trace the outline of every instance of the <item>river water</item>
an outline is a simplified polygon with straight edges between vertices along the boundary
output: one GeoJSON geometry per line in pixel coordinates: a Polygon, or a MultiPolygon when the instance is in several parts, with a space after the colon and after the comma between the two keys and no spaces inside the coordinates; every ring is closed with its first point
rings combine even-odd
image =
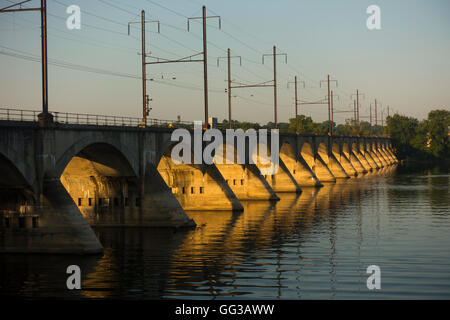
{"type": "Polygon", "coordinates": [[[21,255],[0,255],[0,294],[9,296],[77,299],[94,298],[155,299],[164,298],[215,299],[450,299],[450,176],[447,169],[422,169],[414,172],[404,168],[389,167],[377,173],[328,185],[318,189],[304,189],[300,195],[280,194],[280,202],[243,202],[245,211],[241,213],[223,212],[190,212],[198,226],[195,230],[177,231],[166,229],[114,228],[94,229],[105,248],[104,254],[99,256],[21,255]],[[66,267],[73,264],[80,266],[82,274],[82,290],[68,290],[66,286],[66,267]],[[381,272],[381,290],[368,290],[366,283],[368,276],[366,270],[369,265],[378,265],[381,272]]]}

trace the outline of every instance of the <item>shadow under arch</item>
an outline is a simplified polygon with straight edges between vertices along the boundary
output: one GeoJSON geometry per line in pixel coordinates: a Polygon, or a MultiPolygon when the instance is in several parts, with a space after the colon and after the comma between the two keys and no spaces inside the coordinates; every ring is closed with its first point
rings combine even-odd
{"type": "MultiPolygon", "coordinates": [[[[99,148],[108,149],[105,151],[110,151],[119,156],[121,161],[128,164],[132,169],[136,177],[139,173],[138,162],[137,156],[132,156],[135,154],[124,145],[119,145],[114,139],[106,139],[98,140],[90,137],[86,137],[79,140],[72,145],[57,159],[56,166],[56,176],[59,178],[67,166],[74,156],[83,153],[87,156],[95,157],[99,159],[103,158],[90,146],[98,146],[99,148]]],[[[104,158],[103,162],[108,162],[104,158]]]]}
{"type": "MultiPolygon", "coordinates": [[[[60,175],[60,181],[88,223],[93,226],[100,226],[123,225],[129,219],[136,220],[139,215],[139,208],[141,204],[137,174],[126,156],[112,144],[96,142],[85,146],[75,154],[67,163],[60,175]]],[[[64,155],[59,165],[67,161],[64,155]]],[[[57,172],[62,169],[58,167],[57,172]]]]}
{"type": "Polygon", "coordinates": [[[30,184],[20,170],[16,166],[14,163],[1,153],[0,154],[0,213],[4,210],[18,212],[21,206],[33,206],[35,203],[35,195],[30,184]]]}

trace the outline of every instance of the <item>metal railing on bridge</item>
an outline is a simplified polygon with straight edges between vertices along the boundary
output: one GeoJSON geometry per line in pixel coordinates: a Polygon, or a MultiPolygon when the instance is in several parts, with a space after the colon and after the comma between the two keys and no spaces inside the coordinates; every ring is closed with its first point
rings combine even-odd
{"type": "MultiPolygon", "coordinates": [[[[82,114],[66,112],[61,112],[49,111],[53,116],[53,122],[61,124],[71,124],[97,126],[108,126],[131,127],[142,127],[142,118],[121,116],[86,114],[82,114]]],[[[0,120],[28,122],[37,122],[41,111],[31,110],[25,110],[5,108],[0,108],[0,120]]],[[[194,129],[194,122],[190,121],[167,120],[155,119],[147,119],[147,127],[170,128],[181,128],[194,129]]],[[[217,129],[223,130],[228,129],[228,125],[225,123],[217,123],[217,129]]],[[[280,133],[287,133],[288,129],[279,129],[280,133]]],[[[234,125],[233,129],[237,129],[234,125]]]]}
{"type": "MultiPolygon", "coordinates": [[[[87,114],[83,114],[64,112],[49,111],[53,116],[54,123],[102,126],[142,127],[142,119],[135,117],[87,114]]],[[[6,108],[0,108],[0,120],[36,122],[38,121],[38,116],[41,111],[12,109],[6,108]]],[[[194,123],[190,121],[167,120],[155,119],[147,119],[147,126],[169,128],[193,128],[194,123]]]]}

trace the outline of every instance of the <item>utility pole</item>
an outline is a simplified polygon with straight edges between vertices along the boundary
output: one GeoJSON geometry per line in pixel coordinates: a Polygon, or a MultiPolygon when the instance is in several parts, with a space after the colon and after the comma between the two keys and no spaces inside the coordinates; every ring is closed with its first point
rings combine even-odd
{"type": "Polygon", "coordinates": [[[370,130],[372,133],[372,103],[370,103],[369,115],[370,123],[370,130]]]}
{"type": "Polygon", "coordinates": [[[230,48],[228,48],[227,53],[227,57],[228,75],[228,109],[229,125],[229,129],[233,128],[232,127],[232,123],[231,106],[231,65],[230,48]]]}
{"type": "Polygon", "coordinates": [[[377,129],[377,101],[375,98],[375,132],[376,136],[378,136],[377,129]]]}
{"type": "MultiPolygon", "coordinates": [[[[170,59],[162,58],[144,54],[144,56],[154,60],[149,62],[145,62],[145,65],[157,64],[170,63],[182,63],[199,62],[203,62],[204,66],[204,83],[205,117],[205,126],[208,122],[208,98],[207,75],[207,62],[206,39],[206,19],[211,18],[219,18],[219,29],[221,29],[221,23],[220,16],[205,16],[206,10],[205,6],[203,6],[203,13],[202,17],[187,18],[187,29],[189,32],[189,21],[195,19],[202,19],[203,23],[203,51],[189,56],[177,59],[170,59]],[[203,55],[203,59],[191,59],[194,57],[198,56],[203,55]]],[[[157,20],[153,21],[144,21],[147,22],[158,22],[158,33],[160,33],[160,22],[157,20]]],[[[136,22],[130,22],[128,26],[128,31],[129,33],[131,23],[138,23],[136,22]]],[[[144,43],[143,45],[143,51],[144,49],[144,43]]],[[[143,66],[143,70],[145,69],[143,66]]],[[[144,84],[143,87],[144,90],[144,84]]]]}
{"type": "Polygon", "coordinates": [[[356,106],[355,123],[357,127],[359,133],[360,125],[360,111],[359,113],[360,105],[360,96],[363,96],[365,99],[365,95],[364,93],[360,93],[358,89],[356,90],[356,94],[352,94],[351,97],[356,96],[356,106]]]}
{"type": "Polygon", "coordinates": [[[335,82],[337,88],[338,84],[338,81],[336,80],[330,80],[330,75],[328,75],[327,78],[327,80],[321,80],[319,84],[320,84],[320,88],[322,83],[323,82],[327,81],[328,95],[327,97],[328,101],[328,114],[329,130],[329,134],[331,137],[331,102],[330,97],[331,99],[330,92],[330,82],[335,82]]]}
{"type": "Polygon", "coordinates": [[[331,120],[330,122],[331,115],[331,111],[330,94],[330,77],[328,74],[327,79],[328,95],[328,106],[329,128],[329,134],[331,137],[331,120]]]}
{"type": "MultiPolygon", "coordinates": [[[[299,127],[298,110],[298,106],[299,102],[298,97],[298,83],[297,76],[294,77],[294,78],[295,94],[295,114],[296,134],[300,133],[299,132],[299,127]]],[[[299,82],[303,83],[303,88],[305,88],[305,84],[304,80],[299,82]]],[[[289,84],[293,82],[288,82],[287,85],[288,90],[289,88],[289,84]]]]}
{"type": "Polygon", "coordinates": [[[276,69],[276,46],[273,46],[273,55],[274,57],[273,62],[274,80],[274,111],[275,129],[277,129],[277,88],[276,69]]]}
{"type": "Polygon", "coordinates": [[[359,91],[357,88],[356,98],[357,96],[356,101],[356,119],[358,127],[359,127],[360,120],[359,117],[359,91]]]}
{"type": "Polygon", "coordinates": [[[220,16],[206,16],[206,6],[202,6],[202,17],[187,18],[188,26],[188,32],[189,30],[189,20],[202,19],[203,41],[203,58],[204,80],[204,98],[205,120],[205,125],[209,124],[208,123],[208,83],[207,60],[207,27],[206,22],[208,18],[219,18],[219,29],[221,29],[221,21],[220,16]]]}
{"type": "Polygon", "coordinates": [[[333,92],[331,89],[331,137],[333,134],[333,129],[334,117],[333,102],[334,104],[333,96],[333,92]]]}
{"type": "MultiPolygon", "coordinates": [[[[387,126],[387,132],[389,138],[390,136],[390,132],[388,124],[386,124],[387,126]]],[[[389,110],[390,112],[389,108],[389,104],[387,107],[387,116],[389,119],[390,114],[389,116],[389,110]]]]}
{"type": "Polygon", "coordinates": [[[22,4],[32,1],[30,0],[26,0],[21,2],[14,4],[8,6],[0,9],[0,13],[12,12],[33,11],[40,11],[41,15],[41,53],[42,57],[41,61],[42,67],[42,113],[38,115],[38,119],[45,124],[53,121],[53,117],[48,111],[48,69],[47,65],[48,60],[47,55],[47,27],[46,0],[41,0],[41,6],[38,8],[22,8],[22,4]],[[14,9],[14,7],[19,6],[19,8],[14,9]]]}
{"type": "Polygon", "coordinates": [[[148,64],[146,61],[146,36],[145,23],[158,23],[158,33],[160,33],[160,20],[145,20],[145,12],[143,9],[141,12],[141,22],[128,22],[128,35],[130,35],[130,24],[141,23],[141,51],[142,61],[141,65],[142,77],[142,121],[141,126],[145,128],[147,125],[147,117],[149,116],[150,108],[150,102],[151,100],[147,94],[147,76],[146,65],[148,64]]]}
{"type": "Polygon", "coordinates": [[[277,129],[277,84],[276,59],[277,55],[284,55],[285,57],[285,61],[287,64],[287,54],[285,53],[281,53],[277,54],[276,51],[276,46],[273,46],[273,53],[271,54],[263,54],[262,59],[263,65],[264,63],[264,57],[267,56],[273,56],[273,64],[274,78],[273,82],[274,94],[274,115],[275,129],[277,129]]]}
{"type": "Polygon", "coordinates": [[[297,80],[297,76],[295,76],[295,106],[295,110],[296,128],[296,134],[298,134],[298,126],[299,128],[298,119],[298,97],[297,80]]]}
{"type": "Polygon", "coordinates": [[[207,34],[206,21],[206,8],[204,5],[202,8],[202,13],[203,35],[203,55],[204,77],[204,97],[205,119],[205,124],[208,124],[208,83],[207,62],[207,34]]]}
{"type": "MultiPolygon", "coordinates": [[[[228,95],[228,112],[229,126],[230,130],[232,127],[232,123],[231,104],[231,98],[232,96],[231,91],[232,87],[231,72],[231,59],[234,58],[239,58],[240,60],[240,65],[242,65],[242,58],[239,56],[231,56],[230,52],[230,48],[228,48],[227,53],[227,58],[226,56],[227,62],[228,70],[228,87],[227,91],[228,95]]],[[[223,57],[218,57],[217,60],[217,66],[219,66],[219,60],[225,58],[223,57]]]]}
{"type": "Polygon", "coordinates": [[[143,9],[141,12],[141,28],[142,50],[142,90],[143,98],[142,96],[143,106],[143,119],[142,123],[143,127],[147,127],[147,114],[148,116],[147,107],[147,103],[146,82],[146,61],[145,54],[146,56],[145,45],[145,12],[143,9]]]}

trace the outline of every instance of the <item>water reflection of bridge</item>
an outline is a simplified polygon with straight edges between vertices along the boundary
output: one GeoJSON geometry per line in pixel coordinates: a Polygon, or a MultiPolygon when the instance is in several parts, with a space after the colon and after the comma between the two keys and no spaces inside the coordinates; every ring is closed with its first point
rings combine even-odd
{"type": "MultiPolygon", "coordinates": [[[[91,297],[106,297],[119,291],[124,295],[130,295],[147,297],[176,296],[236,296],[251,293],[252,287],[257,286],[259,290],[270,290],[270,296],[277,289],[279,296],[285,296],[287,291],[297,289],[284,286],[283,281],[294,275],[299,282],[302,275],[297,264],[305,264],[307,268],[326,268],[330,274],[330,289],[333,290],[335,282],[335,253],[336,229],[342,219],[352,219],[355,229],[361,238],[357,245],[360,250],[362,238],[361,200],[377,196],[374,190],[366,188],[366,183],[374,183],[369,179],[355,179],[350,183],[342,181],[335,184],[327,184],[322,189],[307,188],[300,194],[283,194],[279,202],[275,203],[260,201],[243,201],[244,212],[223,211],[219,212],[190,212],[189,216],[197,221],[198,229],[180,233],[164,232],[153,234],[127,229],[113,232],[105,230],[97,233],[105,247],[112,246],[99,261],[95,271],[88,275],[83,285],[89,289],[82,293],[91,297]],[[321,245],[322,251],[317,253],[318,257],[326,257],[328,263],[324,264],[317,261],[305,262],[303,255],[310,249],[303,244],[325,234],[329,240],[321,245]],[[127,270],[135,267],[139,265],[139,270],[127,270]],[[357,213],[349,218],[348,212],[357,213]],[[106,291],[104,285],[111,285],[106,291]],[[128,272],[134,276],[127,277],[128,272]],[[132,293],[126,290],[133,288],[132,293]]],[[[377,177],[391,174],[395,167],[387,167],[376,173],[377,177]]]]}
{"type": "MultiPolygon", "coordinates": [[[[302,261],[303,243],[314,238],[317,233],[328,233],[329,243],[324,246],[328,248],[327,256],[329,260],[330,278],[330,286],[333,286],[335,240],[336,236],[335,231],[340,215],[345,215],[347,206],[359,207],[362,199],[371,196],[365,186],[367,180],[359,179],[353,183],[343,182],[326,185],[320,189],[305,189],[300,195],[284,194],[275,206],[262,202],[244,202],[244,213],[223,212],[219,214],[189,213],[202,227],[198,230],[190,232],[173,256],[171,266],[172,272],[168,281],[168,290],[176,290],[177,295],[188,296],[195,290],[195,295],[216,296],[235,296],[246,293],[245,286],[251,287],[264,278],[264,274],[269,271],[270,276],[265,282],[273,297],[273,290],[279,290],[279,297],[287,287],[283,285],[283,273],[297,270],[296,265],[302,261]],[[292,270],[286,269],[286,264],[292,264],[292,270]],[[286,251],[286,246],[292,249],[286,251]]],[[[354,219],[359,233],[361,235],[361,210],[356,209],[357,215],[354,219]]],[[[376,175],[388,175],[395,169],[387,167],[376,175]]]]}

